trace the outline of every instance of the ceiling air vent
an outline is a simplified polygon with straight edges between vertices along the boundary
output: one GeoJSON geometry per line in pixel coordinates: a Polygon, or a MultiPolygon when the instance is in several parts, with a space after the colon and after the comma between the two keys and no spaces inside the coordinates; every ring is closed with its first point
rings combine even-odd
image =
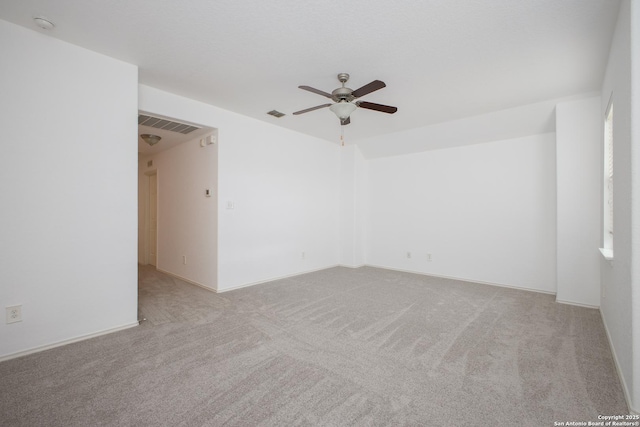
{"type": "Polygon", "coordinates": [[[285,116],[285,114],[276,110],[272,110],[267,113],[267,114],[271,115],[277,118],[279,118],[285,116]]]}
{"type": "Polygon", "coordinates": [[[138,120],[138,124],[168,131],[184,134],[188,134],[193,131],[200,129],[199,127],[194,126],[187,124],[177,122],[159,118],[146,115],[139,115],[138,120]]]}

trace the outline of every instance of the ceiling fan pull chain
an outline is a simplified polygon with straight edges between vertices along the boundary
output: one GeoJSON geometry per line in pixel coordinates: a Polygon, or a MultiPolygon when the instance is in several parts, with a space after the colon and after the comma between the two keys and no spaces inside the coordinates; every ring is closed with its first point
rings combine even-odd
{"type": "Polygon", "coordinates": [[[344,126],[341,126],[341,146],[345,147],[344,146],[344,126]]]}

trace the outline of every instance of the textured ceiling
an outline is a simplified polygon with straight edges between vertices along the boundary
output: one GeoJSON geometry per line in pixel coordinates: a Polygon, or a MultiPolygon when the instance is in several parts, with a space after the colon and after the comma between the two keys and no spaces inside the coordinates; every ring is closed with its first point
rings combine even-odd
{"type": "Polygon", "coordinates": [[[599,90],[620,2],[613,0],[430,0],[393,2],[386,0],[325,0],[306,3],[298,0],[181,0],[54,0],[0,0],[0,18],[38,31],[31,18],[42,15],[57,24],[50,36],[138,65],[140,83],[209,103],[238,113],[332,141],[339,140],[340,128],[338,120],[328,108],[293,117],[294,111],[326,103],[327,99],[296,87],[307,85],[329,92],[338,87],[337,72],[351,73],[348,87],[357,88],[378,78],[388,86],[361,99],[399,108],[395,116],[358,108],[351,116],[352,123],[345,127],[345,138],[352,141],[550,99],[599,90]],[[288,114],[280,119],[265,114],[273,108],[288,114]]]}

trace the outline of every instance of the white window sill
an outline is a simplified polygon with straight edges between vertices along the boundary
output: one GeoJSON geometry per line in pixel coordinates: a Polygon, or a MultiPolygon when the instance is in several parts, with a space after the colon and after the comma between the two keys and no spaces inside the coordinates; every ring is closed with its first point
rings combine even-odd
{"type": "Polygon", "coordinates": [[[612,249],[600,248],[599,249],[599,250],[604,258],[608,261],[612,262],[614,258],[613,251],[612,249]]]}

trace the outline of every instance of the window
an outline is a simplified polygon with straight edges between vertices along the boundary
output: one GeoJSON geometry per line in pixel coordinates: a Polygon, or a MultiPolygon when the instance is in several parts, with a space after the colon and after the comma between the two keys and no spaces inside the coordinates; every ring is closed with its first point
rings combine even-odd
{"type": "Polygon", "coordinates": [[[613,226],[614,206],[613,183],[613,104],[614,102],[610,101],[605,115],[604,128],[604,144],[603,193],[603,247],[601,250],[606,259],[613,260],[613,242],[614,230],[613,226]]]}

